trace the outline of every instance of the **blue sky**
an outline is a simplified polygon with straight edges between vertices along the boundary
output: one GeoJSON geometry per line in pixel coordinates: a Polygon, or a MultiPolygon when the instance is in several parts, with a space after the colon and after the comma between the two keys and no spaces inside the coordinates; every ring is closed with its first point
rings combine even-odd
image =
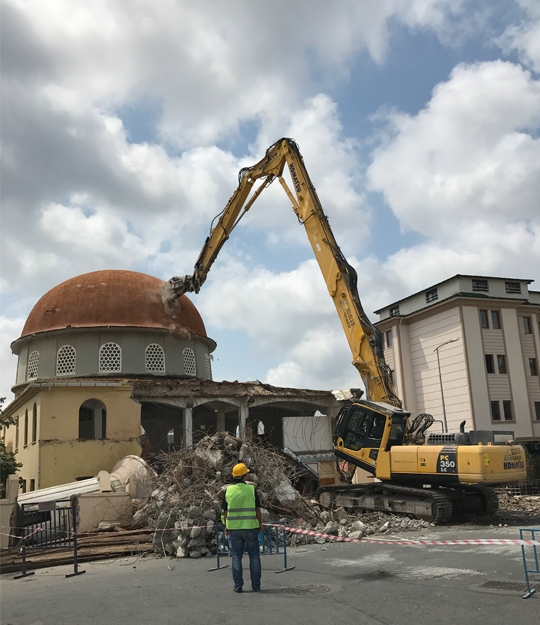
{"type": "MultiPolygon", "coordinates": [[[[523,276],[539,280],[540,234],[540,7],[532,0],[485,2],[461,0],[347,0],[330,4],[321,0],[275,1],[271,9],[242,0],[156,3],[138,0],[130,11],[121,0],[3,0],[2,174],[3,180],[2,310],[0,336],[3,394],[8,394],[16,368],[8,346],[20,333],[26,315],[45,291],[75,275],[100,269],[132,269],[164,278],[191,272],[214,215],[222,209],[237,185],[237,169],[256,162],[271,143],[283,135],[296,138],[341,247],[359,272],[359,291],[367,312],[457,273],[523,276]]],[[[338,321],[302,231],[280,187],[266,192],[228,242],[200,294],[192,297],[218,346],[214,363],[214,379],[261,380],[275,384],[319,388],[344,388],[359,383],[338,321]]]]}

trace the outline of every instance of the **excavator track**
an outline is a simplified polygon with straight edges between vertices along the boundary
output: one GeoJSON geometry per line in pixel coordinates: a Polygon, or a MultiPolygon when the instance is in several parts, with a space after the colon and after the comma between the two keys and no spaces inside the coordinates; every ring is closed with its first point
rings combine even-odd
{"type": "Polygon", "coordinates": [[[448,522],[453,516],[452,494],[447,489],[433,488],[428,489],[382,482],[377,484],[361,485],[330,485],[319,488],[314,497],[325,507],[337,506],[368,511],[382,511],[399,514],[412,515],[436,524],[443,524],[448,522]]]}

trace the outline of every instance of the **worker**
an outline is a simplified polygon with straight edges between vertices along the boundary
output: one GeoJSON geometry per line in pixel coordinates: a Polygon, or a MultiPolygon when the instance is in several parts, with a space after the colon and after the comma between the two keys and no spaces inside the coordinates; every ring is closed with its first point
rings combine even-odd
{"type": "Polygon", "coordinates": [[[232,571],[234,586],[234,592],[241,593],[243,589],[243,578],[242,557],[245,550],[248,554],[250,563],[250,573],[252,590],[256,592],[260,591],[261,575],[261,568],[258,535],[262,529],[262,518],[259,498],[254,485],[245,484],[245,480],[249,470],[243,462],[234,466],[232,473],[234,483],[227,487],[222,506],[227,535],[230,539],[232,556],[232,571]]]}

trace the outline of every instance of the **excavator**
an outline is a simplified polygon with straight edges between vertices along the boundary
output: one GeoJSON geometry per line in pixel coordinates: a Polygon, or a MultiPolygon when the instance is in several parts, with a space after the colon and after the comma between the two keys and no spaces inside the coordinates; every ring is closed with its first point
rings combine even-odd
{"type": "Polygon", "coordinates": [[[423,414],[412,419],[397,396],[392,382],[391,371],[385,361],[382,333],[371,323],[362,306],[357,289],[357,272],[347,261],[336,241],[296,142],[289,138],[282,138],[270,147],[261,162],[240,170],[237,188],[222,212],[215,219],[191,275],[171,278],[164,288],[168,305],[173,306],[181,295],[188,292],[198,293],[221,249],[237,225],[263,191],[277,179],[288,197],[299,222],[304,227],[340,320],[352,353],[352,364],[358,371],[365,386],[365,399],[361,390],[355,394],[360,398],[349,403],[339,413],[333,441],[335,455],[354,469],[360,467],[378,479],[368,484],[343,483],[323,486],[317,491],[316,498],[324,507],[341,506],[351,509],[385,511],[417,517],[438,524],[447,523],[451,518],[471,514],[492,514],[497,508],[497,497],[491,486],[511,483],[526,478],[526,461],[524,448],[513,442],[513,433],[488,430],[465,432],[463,422],[458,433],[425,435],[434,420],[431,415],[423,414]],[[283,175],[286,166],[289,172],[294,194],[283,175]]]}

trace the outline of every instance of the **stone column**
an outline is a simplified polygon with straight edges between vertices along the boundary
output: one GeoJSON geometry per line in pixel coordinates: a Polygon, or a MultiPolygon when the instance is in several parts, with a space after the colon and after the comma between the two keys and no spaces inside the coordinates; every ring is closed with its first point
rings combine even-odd
{"type": "Polygon", "coordinates": [[[184,446],[187,447],[191,446],[193,441],[192,436],[192,407],[184,407],[184,446]]]}
{"type": "Polygon", "coordinates": [[[225,431],[225,413],[223,412],[218,412],[217,415],[217,423],[218,431],[221,432],[225,431]]]}
{"type": "Polygon", "coordinates": [[[249,409],[247,403],[247,398],[243,400],[238,412],[239,414],[239,420],[240,438],[245,440],[246,434],[246,422],[249,415],[249,409]]]}

